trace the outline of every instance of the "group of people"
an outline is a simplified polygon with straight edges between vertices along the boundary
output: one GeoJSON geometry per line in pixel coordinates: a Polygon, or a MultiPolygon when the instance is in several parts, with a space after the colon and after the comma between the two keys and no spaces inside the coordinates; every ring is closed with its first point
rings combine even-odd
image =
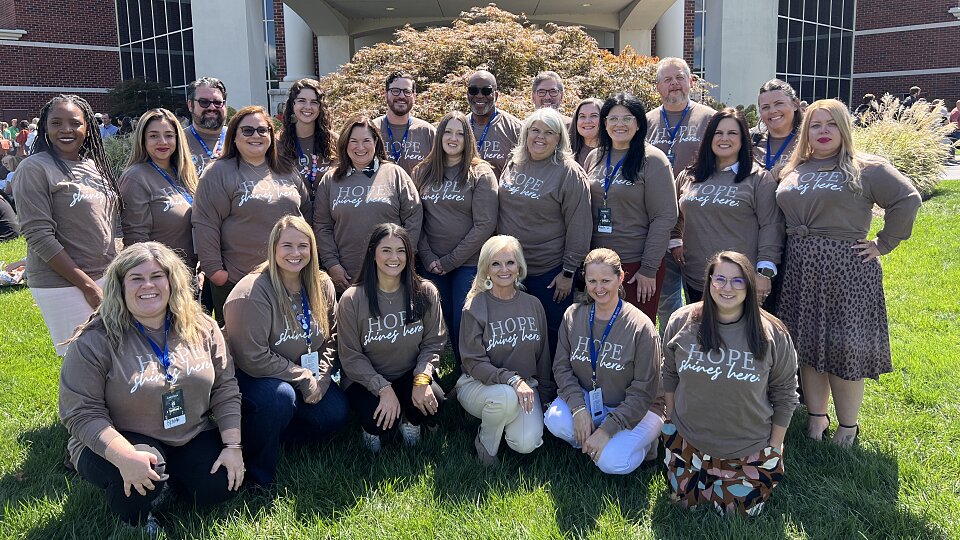
{"type": "Polygon", "coordinates": [[[851,141],[851,117],[841,102],[821,99],[802,111],[794,89],[776,78],[763,85],[757,98],[766,133],[755,146],[743,117],[734,109],[715,110],[690,100],[690,69],[682,59],[664,58],[656,67],[661,106],[649,111],[628,92],[579,102],[572,117],[560,115],[564,82],[552,71],[535,76],[530,93],[538,109],[522,121],[497,107],[497,80],[490,71],[474,71],[464,82],[470,113],[448,112],[436,126],[414,117],[416,77],[399,71],[384,81],[385,116],[347,118],[335,133],[319,82],[305,78],[291,86],[279,134],[264,108],[244,106],[226,123],[227,90],[221,81],[206,76],[188,86],[189,128],[163,108],[144,113],[133,136],[133,153],[120,179],[111,175],[90,105],[76,96],[57,96],[42,109],[35,154],[20,164],[13,182],[28,250],[28,282],[62,360],[59,413],[71,436],[70,460],[84,478],[105,489],[108,504],[125,522],[150,523],[152,505],[166,483],[201,505],[225,499],[242,484],[271,485],[281,443],[319,440],[345,427],[352,410],[360,421],[363,444],[376,454],[390,431],[415,446],[451,395],[481,423],[474,444],[481,464],[495,465],[503,439],[515,452],[530,453],[542,445],[544,428],[584,453],[606,474],[626,474],[655,459],[662,443],[671,498],[684,506],[708,505],[722,513],[757,514],[783,475],[783,439],[798,401],[798,363],[811,438],[822,439],[832,424],[826,410],[832,394],[839,424],[830,440],[845,446],[855,442],[865,380],[892,370],[879,258],[909,236],[921,200],[914,186],[885,160],[858,152],[851,141]],[[438,385],[440,355],[449,339],[455,358],[454,388],[438,385]],[[874,203],[885,209],[884,225],[873,241],[867,238],[874,203]],[[116,252],[118,221],[125,248],[116,252]]]}

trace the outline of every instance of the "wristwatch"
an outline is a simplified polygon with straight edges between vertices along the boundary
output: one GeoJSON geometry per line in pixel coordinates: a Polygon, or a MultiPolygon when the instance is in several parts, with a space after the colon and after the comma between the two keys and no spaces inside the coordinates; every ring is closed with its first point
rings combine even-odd
{"type": "Polygon", "coordinates": [[[774,270],[767,267],[757,268],[757,274],[772,280],[775,277],[776,273],[774,270]]]}
{"type": "Polygon", "coordinates": [[[572,270],[569,270],[565,268],[562,271],[562,273],[563,277],[569,279],[574,277],[574,273],[576,273],[572,270]]]}

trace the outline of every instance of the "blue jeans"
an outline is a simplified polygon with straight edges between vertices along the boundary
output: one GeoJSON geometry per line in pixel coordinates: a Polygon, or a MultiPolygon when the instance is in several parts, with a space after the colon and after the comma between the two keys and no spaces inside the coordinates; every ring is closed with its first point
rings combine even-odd
{"type": "Polygon", "coordinates": [[[527,292],[539,299],[544,309],[547,321],[550,352],[550,358],[554,357],[556,351],[559,327],[562,323],[564,312],[573,302],[573,291],[564,299],[558,303],[553,300],[554,289],[547,288],[556,276],[562,272],[562,266],[557,267],[537,276],[529,275],[523,282],[527,292]]]}
{"type": "Polygon", "coordinates": [[[455,359],[457,371],[460,370],[459,336],[462,313],[466,295],[469,291],[478,268],[474,266],[461,266],[443,275],[439,275],[428,272],[424,272],[423,276],[431,280],[438,288],[443,315],[447,325],[455,359]]]}
{"type": "Polygon", "coordinates": [[[661,338],[671,315],[683,306],[683,297],[682,293],[683,285],[681,274],[681,270],[679,266],[672,256],[666,255],[663,260],[666,270],[661,291],[657,316],[658,316],[661,338]]]}
{"type": "Polygon", "coordinates": [[[332,382],[320,401],[314,404],[305,403],[301,395],[290,383],[274,378],[255,378],[237,369],[236,374],[242,396],[242,435],[244,460],[247,468],[246,478],[248,482],[263,485],[273,484],[281,441],[286,442],[301,443],[319,440],[341,429],[347,422],[349,410],[347,399],[338,385],[332,382]]]}

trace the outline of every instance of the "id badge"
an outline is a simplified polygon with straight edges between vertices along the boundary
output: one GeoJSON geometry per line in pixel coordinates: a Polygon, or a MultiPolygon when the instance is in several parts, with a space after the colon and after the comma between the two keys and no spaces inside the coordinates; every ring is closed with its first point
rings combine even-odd
{"type": "Polygon", "coordinates": [[[598,387],[590,391],[588,396],[590,405],[591,414],[594,420],[595,419],[602,417],[604,413],[604,405],[602,393],[602,388],[598,387]]]}
{"type": "Polygon", "coordinates": [[[311,371],[315,378],[320,377],[319,366],[319,355],[317,350],[312,352],[301,355],[301,366],[311,371]]]}
{"type": "Polygon", "coordinates": [[[673,147],[670,148],[666,154],[671,166],[675,165],[675,162],[676,156],[672,148],[673,147]]]}
{"type": "Polygon", "coordinates": [[[185,424],[186,420],[184,404],[183,391],[182,387],[178,389],[162,394],[162,412],[164,429],[168,429],[185,424]]]}
{"type": "Polygon", "coordinates": [[[612,209],[608,207],[600,207],[598,210],[598,216],[597,233],[612,233],[612,209]]]}

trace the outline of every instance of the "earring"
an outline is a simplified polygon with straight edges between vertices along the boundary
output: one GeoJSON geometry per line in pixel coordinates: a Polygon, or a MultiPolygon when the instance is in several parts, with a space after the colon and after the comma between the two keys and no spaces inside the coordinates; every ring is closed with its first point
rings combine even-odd
{"type": "Polygon", "coordinates": [[[556,147],[555,149],[554,156],[554,160],[555,162],[559,162],[559,147],[556,147]]]}
{"type": "Polygon", "coordinates": [[[518,276],[515,281],[515,284],[518,289],[522,288],[523,286],[520,278],[518,276]]]}
{"type": "Polygon", "coordinates": [[[489,276],[484,280],[483,285],[486,290],[489,290],[493,288],[493,283],[490,277],[489,276]]]}

